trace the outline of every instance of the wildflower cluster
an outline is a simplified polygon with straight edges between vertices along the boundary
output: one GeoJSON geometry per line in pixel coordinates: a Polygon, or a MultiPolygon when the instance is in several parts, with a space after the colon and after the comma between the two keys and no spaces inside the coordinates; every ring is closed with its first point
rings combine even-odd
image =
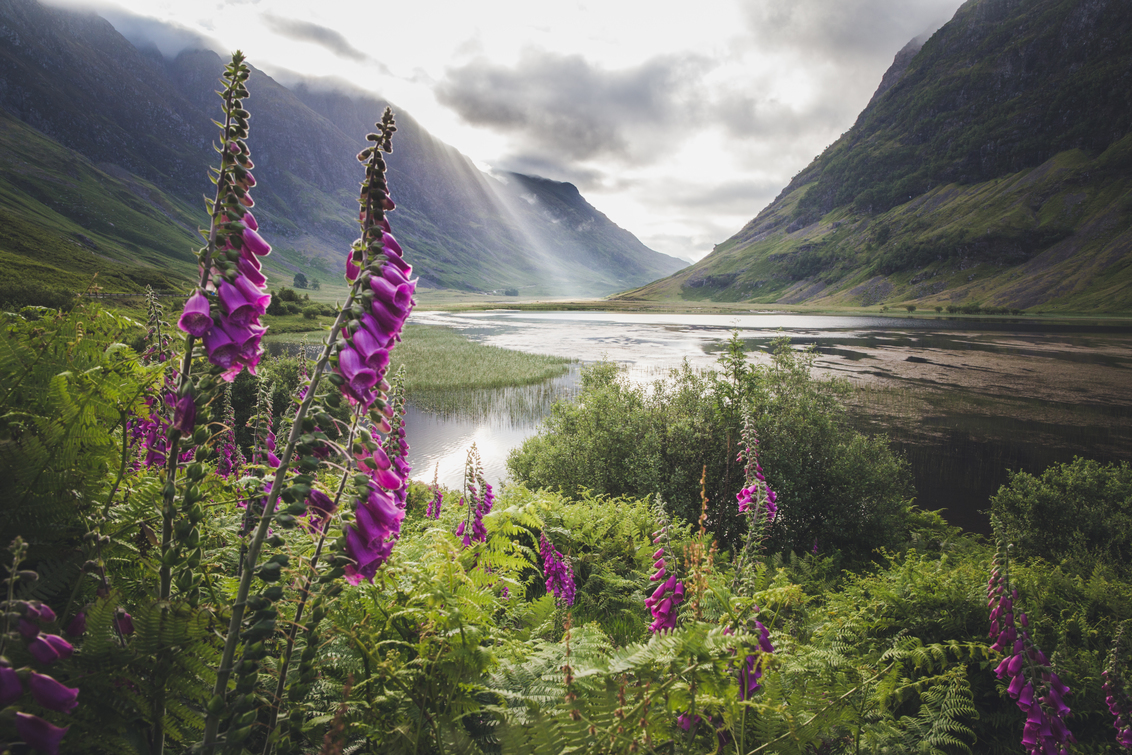
{"type": "Polygon", "coordinates": [[[546,588],[548,593],[552,593],[557,601],[567,606],[573,605],[575,598],[575,586],[571,563],[553,545],[543,532],[540,541],[540,553],[542,557],[546,588]]]}
{"type": "Polygon", "coordinates": [[[752,416],[746,416],[742,433],[743,445],[737,460],[745,465],[745,485],[737,495],[739,513],[753,512],[751,524],[755,526],[774,521],[778,511],[776,493],[769,487],[758,459],[758,441],[752,416]]]}
{"type": "Polygon", "coordinates": [[[473,542],[486,542],[487,531],[482,519],[493,509],[494,495],[491,485],[486,482],[478,450],[474,443],[469,450],[465,466],[464,485],[464,495],[459,505],[467,505],[466,515],[457,528],[456,535],[461,538],[465,547],[470,547],[473,542]]]}
{"type": "Polygon", "coordinates": [[[650,582],[661,582],[644,603],[655,620],[648,627],[654,633],[674,628],[676,624],[676,608],[683,602],[685,591],[685,584],[677,580],[675,569],[676,559],[672,552],[668,535],[669,531],[669,523],[662,513],[661,518],[661,527],[652,533],[654,545],[660,546],[653,554],[655,571],[650,577],[650,582]],[[668,559],[673,562],[673,573],[668,575],[668,559]]]}
{"type": "MultiPolygon", "coordinates": [[[[165,466],[169,444],[170,415],[176,414],[175,419],[184,425],[186,411],[193,411],[187,404],[179,405],[176,397],[175,370],[165,370],[163,388],[156,393],[145,397],[146,414],[132,417],[126,422],[131,443],[136,444],[139,455],[145,450],[140,462],[135,462],[135,470],[140,466],[158,469],[165,466]]],[[[141,356],[142,363],[149,365],[166,364],[170,358],[170,339],[166,332],[167,324],[163,320],[163,310],[156,295],[149,286],[146,291],[147,311],[146,347],[141,356]]],[[[190,460],[193,454],[192,450],[180,453],[181,461],[190,460]]]]}
{"type": "Polygon", "coordinates": [[[395,209],[385,178],[386,165],[381,150],[391,151],[390,140],[395,129],[391,111],[387,108],[379,127],[382,132],[369,134],[366,139],[376,143],[360,152],[357,159],[366,164],[366,178],[360,195],[362,236],[355,241],[346,264],[346,278],[352,282],[360,281],[361,289],[343,338],[337,343],[336,370],[342,390],[349,399],[368,408],[379,396],[379,390],[389,388],[383,378],[389,363],[389,350],[400,337],[401,330],[412,309],[416,280],[411,278],[412,267],[403,259],[403,250],[392,234],[385,212],[395,209]]]}
{"type": "Polygon", "coordinates": [[[1019,592],[1010,585],[1008,555],[1000,543],[987,589],[990,624],[989,637],[995,641],[991,649],[1006,654],[995,670],[999,679],[1009,678],[1007,691],[1027,717],[1023,732],[1022,744],[1030,755],[1068,754],[1066,743],[1076,741],[1064,722],[1071,712],[1063,699],[1070,691],[1053,670],[1047,657],[1031,640],[1027,615],[1018,609],[1019,592]]]}
{"type": "Polygon", "coordinates": [[[218,446],[218,457],[216,472],[222,479],[238,478],[245,464],[243,454],[236,441],[234,429],[235,425],[235,416],[231,398],[231,385],[226,385],[223,392],[223,408],[222,417],[223,429],[220,434],[218,446]]]}
{"type": "MultiPolygon", "coordinates": [[[[776,494],[768,485],[758,458],[758,441],[753,418],[748,414],[744,420],[742,435],[743,444],[738,461],[745,462],[745,487],[737,494],[739,515],[747,517],[748,525],[746,539],[737,563],[733,589],[741,593],[748,589],[750,574],[754,571],[755,562],[761,550],[765,528],[764,524],[774,521],[778,511],[776,494]]],[[[753,630],[758,635],[761,654],[751,654],[746,657],[739,671],[740,684],[739,699],[745,700],[762,686],[759,681],[763,671],[763,654],[772,654],[776,650],[771,642],[768,628],[756,619],[750,619],[753,623],[753,630]]],[[[757,612],[759,606],[751,605],[752,611],[757,612]]]]}
{"type": "MultiPolygon", "coordinates": [[[[43,625],[56,623],[57,617],[50,607],[37,601],[15,600],[14,595],[15,584],[21,580],[33,581],[39,577],[35,571],[18,569],[26,554],[28,545],[20,538],[16,538],[8,548],[14,557],[7,581],[7,598],[3,603],[4,633],[0,640],[0,709],[17,704],[28,692],[35,704],[52,712],[71,714],[78,706],[78,689],[65,686],[51,676],[28,667],[14,669],[6,654],[8,642],[22,639],[27,653],[41,666],[48,666],[71,657],[74,647],[61,636],[42,632],[43,625]],[[15,632],[10,624],[14,618],[16,622],[15,632]]],[[[55,755],[69,727],[56,726],[40,716],[21,711],[14,711],[15,732],[25,744],[46,755],[55,755]]]]}
{"type": "Polygon", "coordinates": [[[242,106],[242,100],[249,95],[245,85],[250,73],[238,52],[224,75],[228,85],[223,95],[226,121],[222,127],[220,144],[221,166],[215,170],[216,196],[209,204],[209,212],[213,220],[206,247],[200,257],[202,276],[200,285],[187,301],[178,323],[179,328],[193,337],[203,339],[209,362],[219,371],[223,380],[230,381],[245,368],[254,373],[262,354],[261,340],[266,329],[258,322],[270,303],[271,297],[264,288],[266,281],[259,258],[270,254],[271,248],[258,233],[258,224],[250,209],[254,204],[249,192],[256,182],[250,170],[253,166],[247,144],[249,114],[242,106]]]}
{"type": "Polygon", "coordinates": [[[426,518],[439,519],[441,512],[441,508],[443,501],[443,493],[438,483],[438,463],[434,472],[434,479],[430,486],[430,499],[426,511],[426,518]]]}
{"type": "MultiPolygon", "coordinates": [[[[401,328],[413,305],[412,295],[416,284],[408,278],[412,268],[403,260],[401,248],[391,234],[385,212],[395,209],[387,188],[382,150],[391,151],[391,138],[395,128],[391,111],[387,108],[378,126],[380,133],[369,133],[367,140],[376,143],[360,152],[357,159],[367,165],[359,199],[362,236],[354,244],[347,262],[347,279],[353,282],[356,294],[334,346],[335,373],[330,377],[358,412],[373,409],[372,418],[379,432],[391,434],[395,410],[383,392],[390,389],[384,377],[389,361],[389,350],[400,337],[401,328]]],[[[397,467],[372,432],[363,430],[351,448],[358,468],[354,489],[354,521],[346,526],[344,551],[352,563],[346,567],[346,577],[353,585],[364,579],[372,581],[377,569],[387,560],[399,534],[404,511],[398,504],[398,493],[406,483],[408,468],[402,464],[397,467]]]]}
{"type": "MultiPolygon", "coordinates": [[[[753,654],[746,657],[744,663],[740,668],[739,676],[740,680],[739,699],[745,700],[762,686],[759,681],[763,672],[763,658],[761,654],[753,654]]],[[[754,629],[758,636],[759,647],[763,654],[772,654],[776,651],[770,640],[769,629],[756,619],[754,623],[754,629]]]]}
{"type": "Polygon", "coordinates": [[[1126,686],[1121,653],[1124,632],[1128,622],[1123,622],[1116,633],[1103,676],[1104,680],[1102,688],[1105,694],[1105,702],[1114,719],[1114,723],[1117,733],[1116,738],[1120,746],[1126,749],[1132,749],[1132,698],[1126,686]]]}

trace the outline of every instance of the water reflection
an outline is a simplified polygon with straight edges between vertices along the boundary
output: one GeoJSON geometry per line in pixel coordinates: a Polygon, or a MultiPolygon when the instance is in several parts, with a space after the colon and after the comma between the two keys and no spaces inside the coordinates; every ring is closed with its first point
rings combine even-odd
{"type": "MultiPolygon", "coordinates": [[[[412,321],[455,328],[474,340],[501,347],[591,361],[604,358],[623,364],[630,380],[646,384],[686,360],[695,368],[712,368],[733,329],[760,360],[775,339],[785,337],[796,347],[814,344],[820,372],[844,376],[863,387],[852,406],[854,423],[864,431],[886,433],[910,462],[922,508],[947,508],[949,521],[973,531],[989,530],[984,512],[988,498],[1006,480],[1008,468],[1034,472],[1078,454],[1105,461],[1132,458],[1132,327],[969,319],[853,317],[770,314],[726,315],[498,311],[464,313],[414,312],[412,321]]],[[[459,488],[468,447],[476,442],[490,483],[504,480],[506,454],[534,432],[554,400],[577,389],[577,372],[540,386],[471,392],[457,396],[418,396],[410,408],[407,427],[415,478],[431,482],[435,470],[442,484],[459,488]]]]}

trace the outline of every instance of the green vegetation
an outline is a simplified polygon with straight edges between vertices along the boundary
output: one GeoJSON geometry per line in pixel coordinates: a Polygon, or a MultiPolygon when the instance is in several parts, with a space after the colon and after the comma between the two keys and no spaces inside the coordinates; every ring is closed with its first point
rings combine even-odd
{"type": "Polygon", "coordinates": [[[410,394],[468,389],[486,389],[537,384],[566,373],[571,360],[557,357],[521,352],[477,343],[449,328],[409,323],[405,329],[401,344],[391,354],[391,374],[404,365],[410,394]]]}
{"type": "Polygon", "coordinates": [[[795,353],[784,340],[776,343],[770,365],[750,366],[736,334],[720,358],[721,370],[700,374],[685,365],[647,387],[630,385],[611,362],[585,368],[577,401],[556,403],[542,433],[527,440],[507,461],[514,479],[529,486],[557,489],[568,495],[584,489],[611,496],[660,494],[676,514],[691,522],[699,516],[700,479],[706,468],[706,493],[712,505],[707,524],[725,548],[734,546],[744,534],[739,520],[730,515],[730,507],[742,483],[743,470],[735,461],[744,415],[752,413],[770,486],[792,505],[773,526],[768,542],[773,550],[808,552],[815,546],[854,563],[867,561],[878,547],[896,547],[906,540],[913,515],[909,504],[913,494],[906,464],[890,452],[883,438],[869,438],[849,428],[844,406],[849,387],[844,380],[816,380],[810,376],[814,352],[795,353]]]}
{"type": "Polygon", "coordinates": [[[1132,580],[1132,468],[1127,463],[1102,465],[1094,461],[1077,458],[1073,463],[1052,466],[1036,477],[1024,472],[1015,473],[991,500],[991,512],[1011,531],[1020,533],[1014,542],[1015,552],[1022,558],[1040,558],[1052,563],[1059,563],[1070,573],[1118,574],[1122,580],[1132,580]]]}
{"type": "Polygon", "coordinates": [[[141,179],[112,176],[6,114],[0,113],[0,244],[0,262],[4,271],[0,284],[8,301],[27,299],[23,291],[42,289],[80,294],[94,283],[110,292],[142,292],[147,285],[159,290],[178,289],[186,284],[193,265],[192,249],[201,243],[195,231],[203,217],[183,203],[171,199],[141,179]]]}
{"type": "MultiPolygon", "coordinates": [[[[810,356],[778,349],[771,366],[752,368],[734,340],[714,376],[680,370],[648,392],[629,387],[607,363],[586,370],[579,404],[559,407],[545,437],[570,447],[592,480],[587,493],[506,486],[485,518],[484,541],[465,545],[456,534],[466,493],[410,484],[402,532],[388,563],[368,582],[326,593],[315,614],[319,645],[295,650],[305,660],[287,679],[286,736],[275,744],[279,755],[316,751],[325,743],[354,752],[589,753],[987,753],[1017,753],[1023,718],[994,670],[1004,656],[989,648],[985,592],[992,548],[906,505],[906,468],[877,442],[843,428],[841,383],[810,378],[810,356]],[[762,544],[735,509],[741,472],[704,503],[697,479],[706,460],[712,485],[739,443],[725,441],[745,402],[758,415],[760,461],[778,497],[778,515],[762,544]],[[657,528],[674,516],[660,538],[669,569],[687,586],[673,629],[653,636],[648,627],[657,528]],[[538,543],[544,535],[567,558],[577,594],[572,606],[548,593],[538,543]],[[655,495],[612,497],[595,491],[619,478],[666,486],[662,511],[655,495]],[[760,668],[759,688],[744,695],[740,672],[751,658],[760,668]],[[744,532],[755,535],[755,562],[735,568],[744,532]],[[662,430],[667,469],[649,468],[662,430]],[[774,652],[759,643],[761,625],[774,652]]],[[[128,429],[163,383],[167,362],[145,366],[129,346],[136,323],[84,303],[68,315],[28,309],[23,317],[0,315],[0,449],[5,467],[0,539],[20,535],[32,545],[26,562],[41,578],[18,585],[17,598],[44,600],[58,617],[42,631],[59,632],[81,609],[86,630],[70,639],[80,651],[50,666],[53,676],[79,692],[72,715],[35,710],[69,729],[60,753],[147,752],[155,695],[168,693],[167,749],[180,750],[199,740],[220,650],[213,625],[225,619],[245,513],[239,502],[263,487],[254,467],[228,480],[214,473],[216,450],[201,453],[199,548],[194,568],[212,588],[191,600],[174,590],[175,612],[155,598],[159,555],[150,538],[161,502],[161,474],[145,465],[128,429]]],[[[1126,574],[1132,482],[1128,466],[1079,461],[1034,478],[1020,473],[993,500],[1012,551],[1010,573],[1033,637],[1073,691],[1067,723],[1084,752],[1111,750],[1114,735],[1099,679],[1119,623],[1132,618],[1132,586],[1126,574]]],[[[278,616],[292,618],[316,534],[302,526],[277,529],[271,546],[280,565],[278,616]]],[[[260,386],[273,386],[277,415],[299,385],[298,359],[265,360],[258,379],[242,374],[233,387],[233,404],[247,405],[260,386]]],[[[271,705],[257,696],[244,748],[261,753],[271,705]]],[[[37,663],[20,640],[9,639],[2,653],[17,667],[37,663]]],[[[317,471],[316,487],[333,492],[342,473],[330,464],[317,471]]],[[[258,673],[259,689],[274,688],[278,665],[266,662],[258,673]]],[[[284,636],[265,628],[272,659],[284,636]]],[[[254,451],[252,435],[240,435],[247,457],[254,451]]]]}

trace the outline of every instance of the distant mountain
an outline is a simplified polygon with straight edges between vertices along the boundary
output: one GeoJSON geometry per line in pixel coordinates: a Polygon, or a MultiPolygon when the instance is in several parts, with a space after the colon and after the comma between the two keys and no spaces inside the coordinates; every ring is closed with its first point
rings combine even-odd
{"type": "MultiPolygon", "coordinates": [[[[42,6],[33,0],[0,0],[0,105],[5,151],[0,163],[0,256],[25,255],[30,245],[4,241],[30,229],[59,243],[83,246],[80,235],[98,244],[97,258],[114,264],[119,276],[102,284],[127,290],[142,280],[183,286],[191,275],[196,228],[205,223],[202,201],[219,111],[215,90],[225,62],[212,51],[188,50],[167,61],[152,47],[137,48],[99,16],[42,6]],[[174,228],[152,238],[131,221],[108,225],[101,219],[119,215],[125,221],[131,206],[149,207],[174,228]],[[51,187],[71,184],[70,165],[82,165],[112,192],[71,191],[66,201],[50,198],[51,187]],[[28,170],[34,161],[25,144],[52,155],[50,165],[28,170]]],[[[389,161],[391,189],[399,208],[390,219],[423,285],[481,292],[514,287],[529,295],[599,296],[668,275],[686,263],[650,250],[587,204],[574,188],[570,211],[526,185],[547,183],[534,178],[509,176],[503,182],[481,172],[462,154],[431,136],[405,112],[396,111],[398,129],[389,161]]],[[[286,87],[256,69],[249,81],[250,141],[258,184],[254,196],[262,230],[277,251],[269,259],[269,275],[288,284],[297,271],[323,282],[340,279],[346,249],[357,234],[356,197],[363,170],[354,158],[387,102],[333,82],[299,80],[286,87]]],[[[54,258],[69,281],[80,272],[64,257],[54,258]]]]}
{"type": "Polygon", "coordinates": [[[1126,311],[1132,308],[1132,4],[1118,0],[970,0],[921,47],[916,41],[900,52],[856,124],[793,179],[770,206],[701,261],[671,277],[629,293],[625,297],[854,305],[895,304],[938,306],[973,303],[1020,308],[1126,311]]]}

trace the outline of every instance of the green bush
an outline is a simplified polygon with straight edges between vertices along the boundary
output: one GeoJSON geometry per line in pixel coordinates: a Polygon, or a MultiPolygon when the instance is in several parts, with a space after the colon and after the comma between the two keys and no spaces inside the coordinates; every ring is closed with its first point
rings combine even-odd
{"type": "Polygon", "coordinates": [[[1016,556],[1042,558],[1055,564],[1061,564],[1072,573],[1088,576],[1097,565],[1109,566],[1127,579],[1132,577],[1132,467],[1126,462],[1103,465],[1095,461],[1077,458],[1073,462],[1052,466],[1038,476],[1023,472],[1013,473],[1009,481],[991,498],[991,513],[1001,522],[1013,544],[1016,556]]]}
{"type": "Polygon", "coordinates": [[[751,411],[758,431],[762,464],[770,484],[780,495],[780,515],[771,530],[769,548],[807,553],[816,545],[822,552],[837,552],[850,561],[867,560],[874,549],[902,542],[907,532],[908,500],[912,494],[907,465],[890,451],[884,438],[867,438],[847,426],[842,398],[849,387],[842,381],[812,378],[813,352],[795,353],[784,341],[777,344],[770,365],[749,366],[737,339],[733,339],[719,371],[697,372],[686,364],[647,388],[630,384],[612,363],[604,362],[584,369],[582,391],[577,401],[556,403],[541,432],[512,452],[507,463],[513,478],[530,486],[560,489],[570,495],[583,488],[609,496],[660,495],[671,512],[692,523],[701,513],[701,477],[708,500],[707,525],[726,548],[735,544],[745,531],[736,511],[735,496],[743,484],[743,471],[736,460],[744,411],[751,411]]]}

